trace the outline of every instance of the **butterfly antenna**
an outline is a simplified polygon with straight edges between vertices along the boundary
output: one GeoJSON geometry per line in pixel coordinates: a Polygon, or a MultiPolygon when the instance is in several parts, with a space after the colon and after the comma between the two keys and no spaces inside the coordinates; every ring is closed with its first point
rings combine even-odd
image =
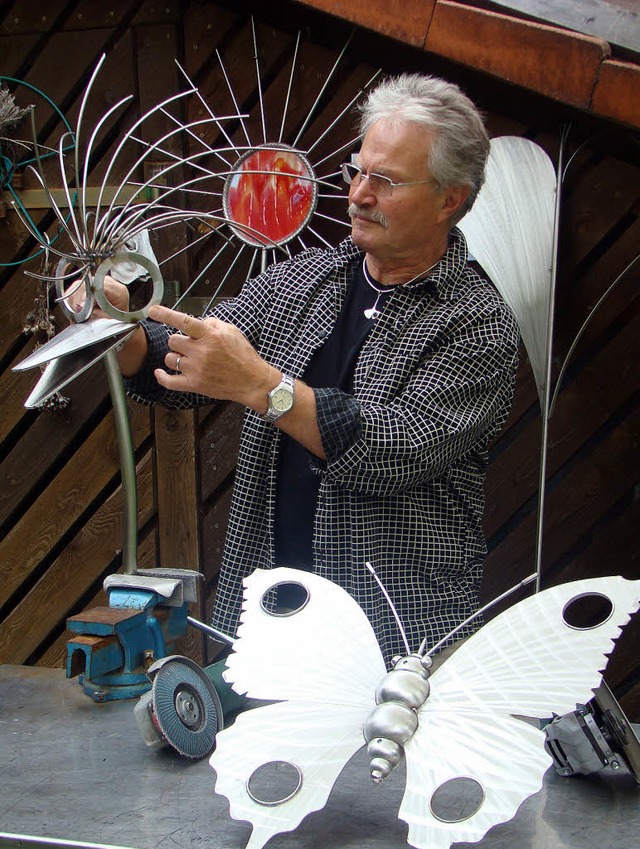
{"type": "Polygon", "coordinates": [[[500,602],[518,590],[523,588],[532,582],[536,581],[538,573],[534,572],[526,578],[489,602],[468,617],[448,634],[434,645],[428,652],[425,652],[426,644],[426,637],[421,645],[418,654],[423,655],[430,656],[451,638],[467,625],[475,619],[480,616],[496,604],[500,602]]]}
{"type": "Polygon", "coordinates": [[[371,563],[366,562],[366,566],[374,578],[385,598],[392,612],[398,626],[402,639],[404,643],[407,655],[412,654],[405,631],[396,609],[386,589],[378,576],[371,563]]]}

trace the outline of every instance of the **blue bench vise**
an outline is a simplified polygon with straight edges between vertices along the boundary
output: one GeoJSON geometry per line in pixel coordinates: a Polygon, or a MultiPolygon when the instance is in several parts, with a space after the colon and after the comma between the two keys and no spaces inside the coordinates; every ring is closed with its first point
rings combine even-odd
{"type": "Polygon", "coordinates": [[[119,699],[139,698],[152,687],[146,672],[154,662],[171,654],[177,640],[187,632],[189,605],[197,600],[197,582],[202,576],[198,571],[175,569],[141,569],[133,574],[108,575],[103,584],[110,605],[88,609],[67,619],[67,627],[74,635],[67,643],[66,678],[78,677],[84,692],[97,702],[119,699]]]}

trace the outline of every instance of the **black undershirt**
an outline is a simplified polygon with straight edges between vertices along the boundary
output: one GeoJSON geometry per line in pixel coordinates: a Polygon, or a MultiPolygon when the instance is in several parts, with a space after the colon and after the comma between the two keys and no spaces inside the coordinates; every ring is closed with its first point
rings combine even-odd
{"type": "MultiPolygon", "coordinates": [[[[283,433],[277,472],[276,516],[275,527],[275,562],[277,566],[287,566],[311,570],[313,562],[313,528],[320,478],[312,468],[307,450],[293,439],[283,433]]],[[[350,395],[353,391],[353,380],[356,362],[362,346],[376,319],[367,319],[363,310],[373,307],[378,295],[365,280],[360,260],[357,265],[351,267],[348,287],[344,302],[333,329],[323,346],[317,350],[302,378],[309,386],[338,388],[350,395]]],[[[378,299],[377,310],[382,311],[392,286],[386,288],[378,299]]],[[[383,288],[377,281],[373,281],[378,288],[383,288]]]]}

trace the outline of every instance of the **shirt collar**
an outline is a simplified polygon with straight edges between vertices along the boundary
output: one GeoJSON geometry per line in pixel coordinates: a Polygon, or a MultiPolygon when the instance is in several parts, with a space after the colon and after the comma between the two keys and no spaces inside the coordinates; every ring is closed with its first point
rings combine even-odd
{"type": "Polygon", "coordinates": [[[463,233],[455,226],[449,233],[449,246],[442,258],[424,282],[431,281],[435,288],[436,292],[441,299],[449,301],[456,301],[460,296],[460,284],[464,279],[464,271],[467,263],[468,255],[466,240],[463,233]]]}
{"type": "MultiPolygon", "coordinates": [[[[454,226],[449,234],[449,246],[442,258],[427,276],[413,283],[405,284],[409,289],[416,289],[428,286],[432,290],[442,299],[453,301],[459,297],[459,284],[462,279],[468,256],[466,240],[461,230],[454,226]]],[[[356,247],[349,236],[336,247],[335,258],[337,266],[347,265],[365,256],[363,251],[356,247]]]]}

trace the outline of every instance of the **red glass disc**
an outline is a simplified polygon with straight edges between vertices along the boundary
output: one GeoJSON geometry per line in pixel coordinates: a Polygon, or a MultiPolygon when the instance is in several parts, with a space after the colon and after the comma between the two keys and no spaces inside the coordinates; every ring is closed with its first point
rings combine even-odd
{"type": "Polygon", "coordinates": [[[305,227],[315,209],[316,193],[311,167],[301,155],[284,148],[257,148],[238,162],[235,173],[229,177],[225,189],[225,214],[230,220],[239,225],[235,232],[244,241],[254,246],[263,247],[273,244],[285,244],[305,227]]]}

